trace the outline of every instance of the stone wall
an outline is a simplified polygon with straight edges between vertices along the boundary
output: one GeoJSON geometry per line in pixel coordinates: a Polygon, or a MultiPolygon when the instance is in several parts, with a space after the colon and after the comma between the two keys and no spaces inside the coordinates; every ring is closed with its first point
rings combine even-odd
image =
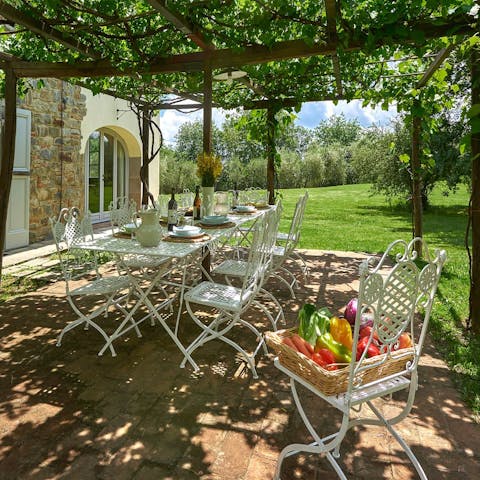
{"type": "Polygon", "coordinates": [[[80,155],[81,141],[81,123],[86,113],[85,98],[80,88],[57,79],[45,79],[42,86],[37,84],[36,88],[31,88],[26,95],[18,100],[17,107],[30,110],[32,114],[31,151],[30,216],[30,243],[50,237],[49,217],[57,216],[61,208],[76,206],[83,210],[85,193],[84,188],[85,181],[84,158],[80,155]]]}

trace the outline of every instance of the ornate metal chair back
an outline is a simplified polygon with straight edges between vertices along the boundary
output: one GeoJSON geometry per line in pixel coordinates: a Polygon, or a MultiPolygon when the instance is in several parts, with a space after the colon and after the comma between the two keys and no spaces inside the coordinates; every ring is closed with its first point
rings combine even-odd
{"type": "Polygon", "coordinates": [[[242,296],[245,292],[256,294],[263,284],[270,266],[276,239],[281,211],[281,205],[280,208],[272,209],[263,215],[253,233],[253,237],[247,262],[247,269],[242,288],[242,296]]]}
{"type": "Polygon", "coordinates": [[[367,375],[384,364],[386,373],[394,357],[401,365],[400,371],[391,375],[392,378],[411,373],[416,371],[425,338],[435,294],[443,266],[446,260],[446,251],[435,251],[435,258],[431,257],[426,244],[418,237],[408,243],[402,240],[394,241],[375,266],[376,257],[371,257],[360,264],[360,281],[357,313],[353,336],[352,361],[350,365],[349,393],[370,383],[374,384],[386,379],[367,375]],[[361,324],[366,322],[374,322],[362,354],[356,359],[361,324]],[[379,343],[380,355],[368,358],[368,348],[372,344],[379,343]],[[401,335],[408,332],[412,342],[411,348],[402,348],[401,335]],[[424,263],[419,261],[415,247],[420,241],[423,245],[424,263]],[[425,314],[420,328],[416,317],[420,309],[425,314]],[[394,266],[389,266],[391,254],[395,254],[394,266]]]}
{"type": "Polygon", "coordinates": [[[307,200],[308,200],[308,192],[304,192],[306,193],[298,199],[295,209],[291,224],[290,229],[287,240],[285,246],[285,254],[287,258],[296,247],[299,241],[304,214],[307,200]]]}
{"type": "Polygon", "coordinates": [[[125,225],[132,222],[134,218],[137,208],[136,202],[125,196],[111,201],[108,208],[110,213],[110,221],[112,228],[113,233],[116,226],[119,230],[125,225]]]}
{"type": "Polygon", "coordinates": [[[88,271],[95,270],[97,277],[99,276],[97,265],[96,256],[84,250],[79,250],[74,248],[77,244],[93,238],[93,229],[91,221],[90,211],[82,218],[80,211],[76,206],[71,208],[63,208],[58,217],[49,219],[56,248],[62,270],[67,286],[67,293],[69,289],[68,284],[69,281],[84,275],[88,271]]]}

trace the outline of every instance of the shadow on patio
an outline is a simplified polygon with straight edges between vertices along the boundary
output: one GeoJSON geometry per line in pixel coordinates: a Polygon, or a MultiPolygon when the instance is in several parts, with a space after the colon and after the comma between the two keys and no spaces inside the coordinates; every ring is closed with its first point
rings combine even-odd
{"type": "MultiPolygon", "coordinates": [[[[190,368],[180,369],[181,354],[161,327],[144,324],[141,329],[144,338],[123,337],[115,343],[118,357],[95,355],[102,343],[97,332],[75,330],[66,335],[61,348],[55,348],[56,335],[73,315],[63,296],[63,286],[60,282],[0,305],[1,324],[0,425],[0,479],[15,479],[238,479],[247,480],[272,478],[278,454],[285,445],[294,441],[309,441],[306,431],[292,404],[287,378],[275,369],[269,356],[259,357],[259,380],[254,380],[235,357],[233,350],[222,342],[213,342],[195,352],[194,357],[202,370],[195,375],[190,368]]],[[[422,463],[430,480],[476,478],[479,470],[480,432],[452,385],[448,371],[432,348],[428,348],[420,372],[421,384],[412,414],[398,427],[422,463]]],[[[291,300],[279,284],[273,287],[284,307],[289,327],[294,325],[298,309],[307,301],[338,310],[353,296],[360,254],[310,251],[306,255],[312,273],[308,285],[302,285],[296,300],[291,300]]],[[[360,428],[349,432],[342,449],[342,463],[350,478],[416,479],[415,471],[386,430],[379,428],[360,428]]],[[[299,455],[284,462],[283,479],[337,478],[325,460],[299,455]]],[[[309,396],[307,400],[328,433],[336,419],[320,400],[309,396]]],[[[179,337],[186,345],[198,332],[192,321],[184,315],[179,337]]],[[[394,409],[402,399],[398,394],[391,402],[381,404],[382,409],[394,409]]],[[[264,322],[256,310],[250,310],[252,322],[264,322]]],[[[240,336],[245,332],[238,328],[235,335],[240,336]]],[[[114,315],[105,320],[114,323],[114,315]]]]}

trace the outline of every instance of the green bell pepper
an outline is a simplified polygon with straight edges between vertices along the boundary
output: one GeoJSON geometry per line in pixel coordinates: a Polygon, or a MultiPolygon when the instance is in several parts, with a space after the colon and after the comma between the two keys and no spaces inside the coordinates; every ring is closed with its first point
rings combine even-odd
{"type": "Polygon", "coordinates": [[[330,350],[334,355],[337,362],[342,363],[350,363],[352,357],[352,353],[349,349],[339,342],[336,341],[329,332],[327,332],[317,338],[315,349],[317,350],[323,348],[330,350]]]}

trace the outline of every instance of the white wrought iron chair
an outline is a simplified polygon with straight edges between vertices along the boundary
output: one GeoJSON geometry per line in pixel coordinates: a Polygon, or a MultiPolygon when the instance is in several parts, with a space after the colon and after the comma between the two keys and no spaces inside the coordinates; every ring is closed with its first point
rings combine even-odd
{"type": "MultiPolygon", "coordinates": [[[[275,365],[290,377],[290,384],[295,404],[306,427],[313,439],[311,444],[292,444],[285,447],[280,454],[274,479],[279,479],[283,460],[287,457],[302,452],[314,454],[324,454],[339,477],[343,480],[347,479],[336,459],[340,457],[340,446],[348,430],[353,427],[361,425],[385,426],[402,447],[422,480],[427,480],[424,470],[410,448],[393,426],[405,418],[411,410],[418,385],[417,369],[427,330],[433,302],[446,254],[444,250],[436,252],[435,258],[430,257],[427,247],[419,237],[409,243],[399,240],[390,245],[379,262],[374,266],[376,261],[374,257],[368,259],[361,264],[358,306],[353,336],[354,340],[352,351],[356,353],[362,314],[373,314],[373,328],[364,352],[358,359],[353,355],[344,377],[334,377],[337,382],[342,378],[342,387],[337,394],[325,394],[321,387],[321,382],[306,381],[306,374],[301,375],[283,364],[280,357],[275,358],[275,365]],[[336,432],[322,438],[312,425],[302,405],[297,385],[301,385],[343,413],[340,429],[336,432]],[[403,411],[390,418],[385,417],[373,400],[407,389],[408,395],[403,411]],[[383,354],[366,359],[366,352],[377,334],[382,344],[380,350],[383,354]],[[412,347],[399,349],[399,338],[403,332],[409,332],[413,341],[412,347]],[[415,246],[421,242],[426,262],[418,268],[415,246]],[[360,408],[367,405],[374,416],[359,416],[360,408]],[[389,266],[389,255],[400,248],[401,252],[396,254],[393,268],[389,266]],[[423,324],[419,323],[416,313],[419,309],[423,311],[423,324]],[[352,415],[353,409],[358,414],[352,415]]],[[[317,416],[321,407],[317,405],[313,414],[317,416]]],[[[310,380],[317,378],[311,375],[310,380]]]]}
{"type": "Polygon", "coordinates": [[[291,280],[289,283],[289,288],[292,298],[296,298],[292,288],[297,284],[297,280],[289,270],[285,266],[286,260],[293,259],[299,260],[303,276],[303,281],[306,282],[308,277],[308,268],[307,263],[297,249],[298,242],[300,241],[300,236],[302,228],[303,219],[308,198],[308,191],[297,200],[297,202],[288,233],[282,232],[277,232],[277,246],[274,252],[274,263],[277,264],[277,270],[284,271],[291,280]]]}
{"type": "Polygon", "coordinates": [[[277,233],[277,241],[280,237],[284,241],[284,245],[277,245],[274,250],[272,266],[273,271],[272,276],[276,278],[287,286],[290,292],[292,298],[295,298],[294,288],[297,284],[297,280],[295,276],[287,267],[287,261],[295,257],[301,260],[302,264],[302,272],[306,283],[308,272],[308,268],[306,263],[299,253],[295,250],[300,239],[301,228],[307,200],[308,200],[308,191],[297,201],[289,232],[286,237],[280,232],[277,233]],[[280,272],[286,275],[289,280],[280,275],[280,272]]]}
{"type": "MultiPolygon", "coordinates": [[[[119,275],[103,277],[99,274],[96,255],[74,247],[78,244],[94,237],[89,213],[81,218],[79,209],[74,207],[70,209],[62,209],[57,219],[51,218],[50,223],[66,286],[66,294],[68,302],[78,318],[65,326],[59,335],[57,341],[57,346],[61,346],[62,339],[65,334],[78,326],[83,325],[86,330],[91,326],[99,332],[107,343],[109,339],[108,335],[95,319],[102,315],[107,316],[108,309],[113,306],[120,310],[126,317],[128,313],[121,303],[127,298],[130,285],[128,277],[124,275],[119,275]],[[105,300],[91,312],[83,313],[80,306],[76,304],[80,298],[88,296],[103,296],[105,300]],[[71,283],[93,273],[95,278],[80,286],[72,286],[71,283]]],[[[111,342],[109,346],[112,356],[117,355],[111,342]]],[[[133,326],[138,336],[142,335],[132,319],[133,326]]]]}
{"type": "MultiPolygon", "coordinates": [[[[190,355],[198,348],[210,341],[218,339],[230,345],[243,356],[251,370],[254,378],[258,378],[255,366],[255,356],[262,347],[267,351],[262,334],[255,326],[242,318],[249,307],[255,303],[271,260],[277,226],[274,212],[269,212],[263,216],[254,232],[245,274],[241,286],[237,287],[211,281],[204,281],[194,287],[185,294],[185,302],[187,310],[194,322],[203,330],[186,350],[190,355]],[[236,325],[241,325],[253,332],[257,339],[257,343],[253,353],[249,353],[235,341],[226,336],[236,325]],[[208,323],[197,316],[195,306],[210,307],[216,310],[216,317],[208,323]]],[[[186,357],[181,364],[182,368],[186,361],[186,357]]]]}
{"type": "MultiPolygon", "coordinates": [[[[257,304],[264,312],[270,320],[273,330],[277,330],[277,324],[280,320],[285,324],[285,319],[283,309],[276,297],[269,291],[264,286],[272,270],[270,267],[265,275],[259,290],[259,300],[257,304]],[[277,310],[276,314],[272,316],[268,306],[264,304],[264,299],[273,303],[277,310]]],[[[220,275],[224,276],[228,284],[232,285],[232,279],[244,279],[248,268],[248,261],[235,258],[227,258],[212,270],[212,275],[220,275]]],[[[274,222],[273,229],[275,233],[278,231],[278,227],[282,211],[281,201],[275,209],[267,214],[273,216],[271,221],[274,222]]],[[[269,249],[275,248],[273,244],[268,244],[263,247],[269,249]]],[[[276,234],[267,240],[271,242],[275,242],[276,234]]]]}

